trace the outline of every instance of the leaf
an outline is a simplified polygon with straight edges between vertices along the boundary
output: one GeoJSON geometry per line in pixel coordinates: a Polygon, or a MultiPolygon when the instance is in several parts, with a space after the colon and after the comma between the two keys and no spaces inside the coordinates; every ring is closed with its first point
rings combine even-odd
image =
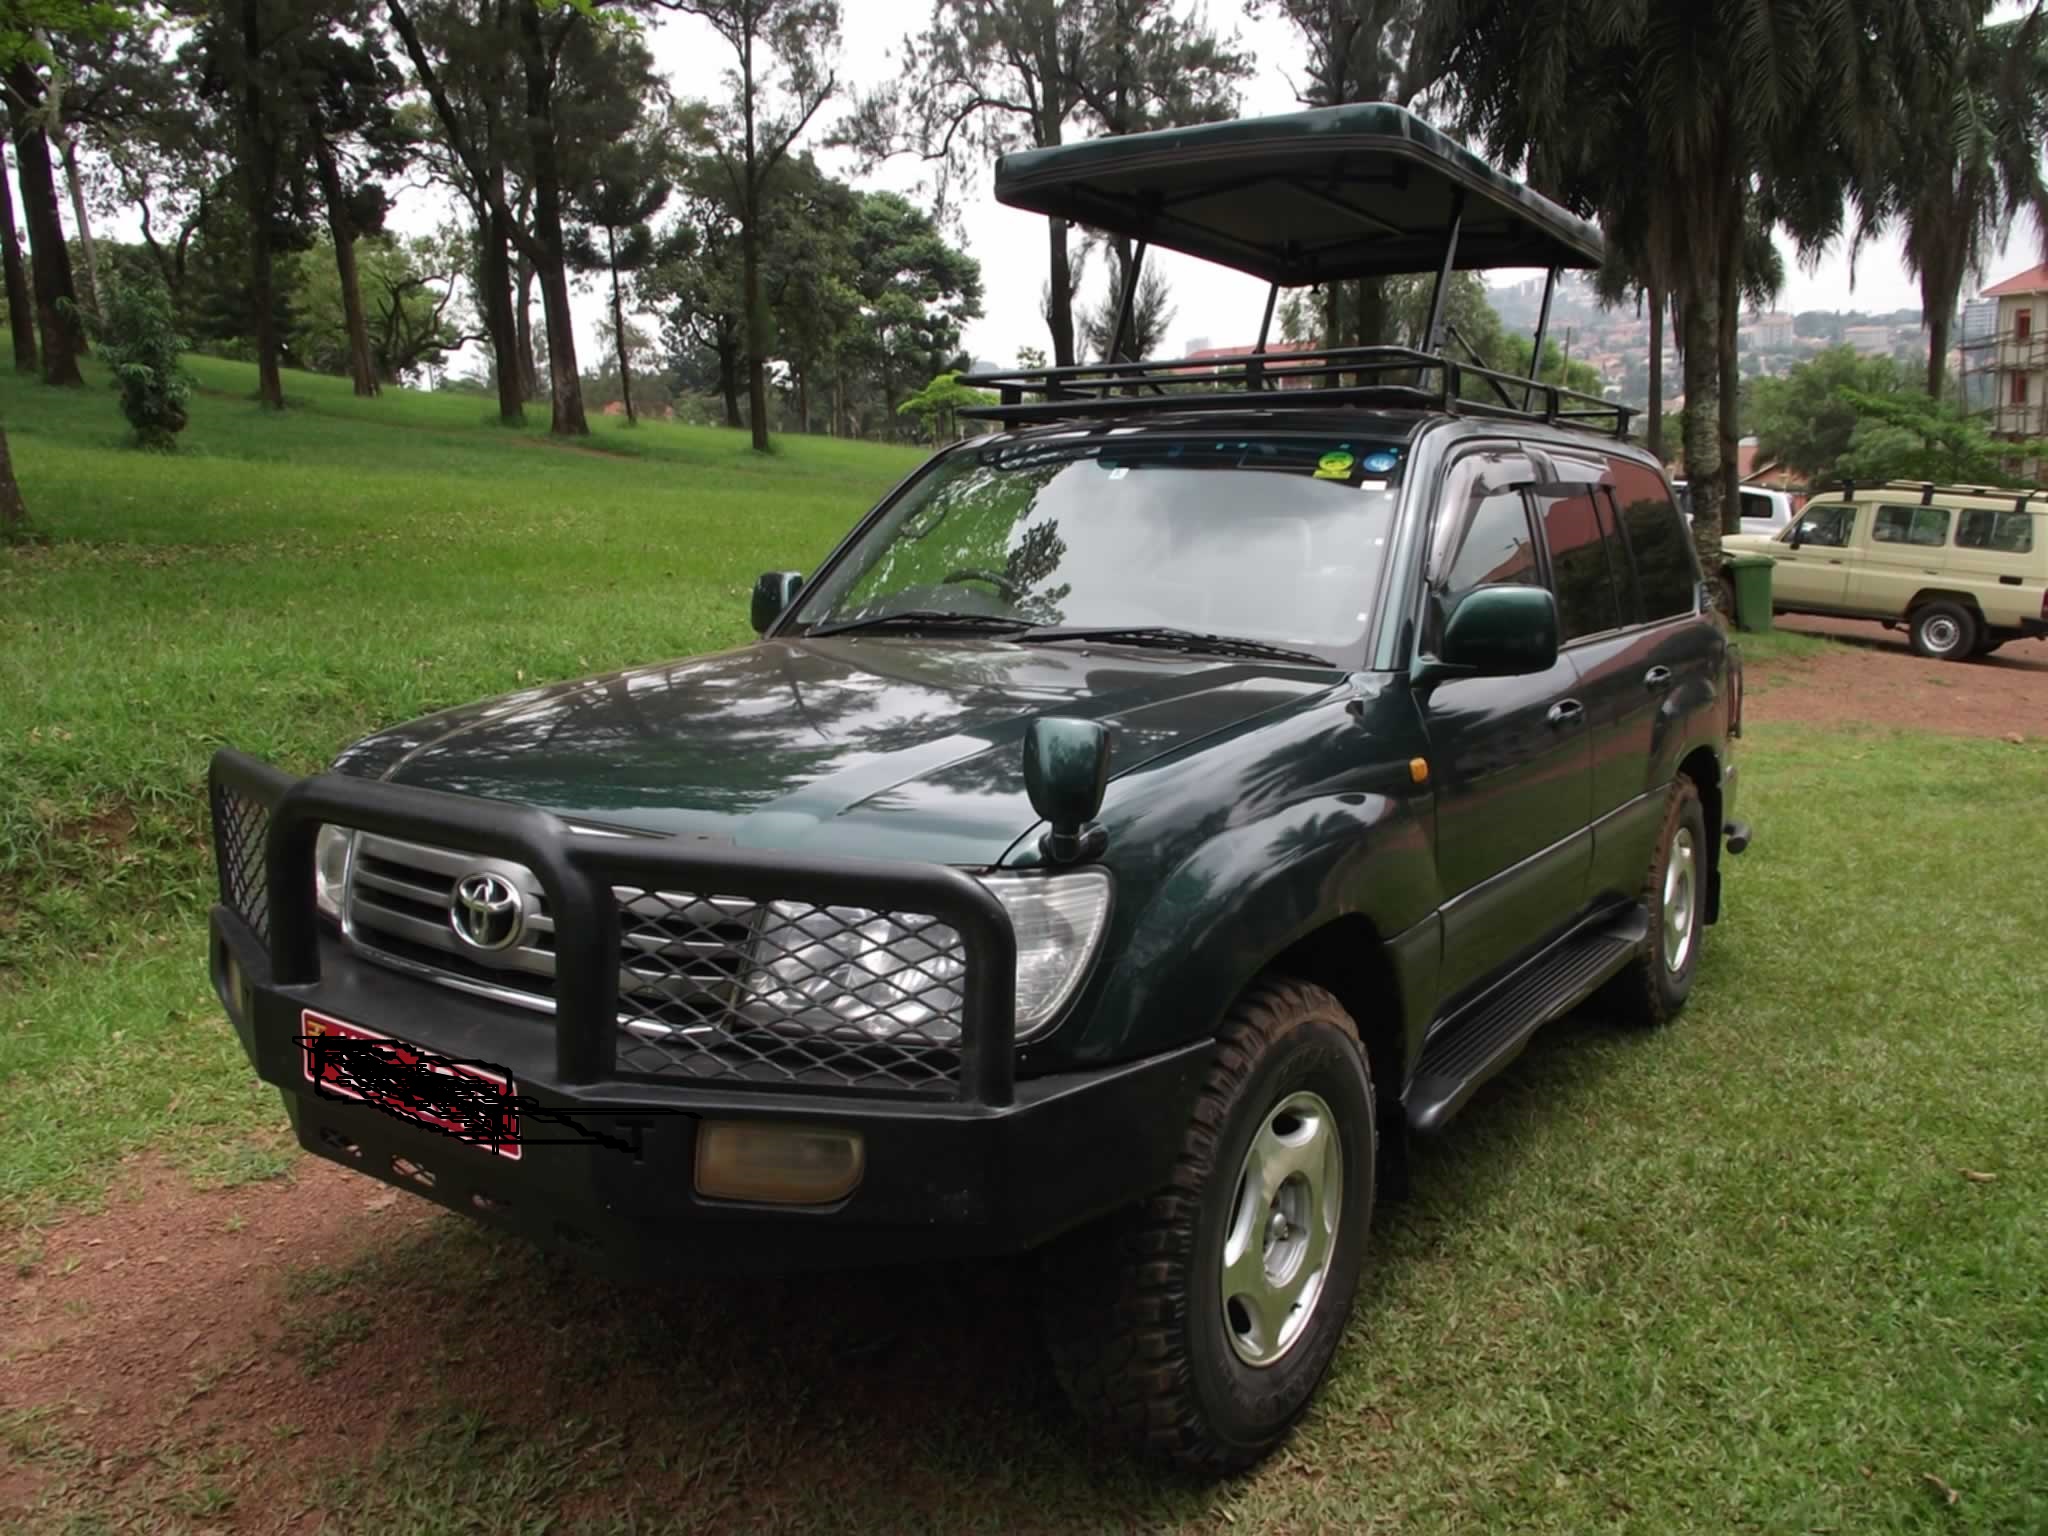
{"type": "Polygon", "coordinates": [[[1960,1170],[1962,1177],[1971,1182],[1981,1184],[1988,1184],[1996,1181],[1997,1176],[1993,1173],[1977,1171],[1969,1169],[1960,1170]]]}
{"type": "Polygon", "coordinates": [[[1953,1506],[1960,1502],[1959,1492],[1933,1473],[1923,1473],[1924,1480],[1943,1497],[1944,1502],[1948,1505],[1953,1506]]]}

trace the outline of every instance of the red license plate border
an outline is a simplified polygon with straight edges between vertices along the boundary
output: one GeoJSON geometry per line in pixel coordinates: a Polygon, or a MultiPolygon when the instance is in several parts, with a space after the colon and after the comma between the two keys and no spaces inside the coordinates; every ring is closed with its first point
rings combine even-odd
{"type": "Polygon", "coordinates": [[[403,1107],[367,1095],[350,1086],[322,1080],[316,1072],[311,1036],[331,1032],[345,1038],[387,1043],[413,1053],[450,1076],[469,1077],[492,1085],[507,1099],[515,1097],[515,1083],[509,1072],[447,1058],[414,1043],[307,1007],[301,1015],[301,1058],[303,1075],[316,1095],[363,1102],[404,1122],[446,1134],[451,1139],[514,1161],[522,1159],[516,1119],[509,1121],[514,1139],[491,1142],[460,1134],[456,1123],[435,1121],[403,1107]]]}

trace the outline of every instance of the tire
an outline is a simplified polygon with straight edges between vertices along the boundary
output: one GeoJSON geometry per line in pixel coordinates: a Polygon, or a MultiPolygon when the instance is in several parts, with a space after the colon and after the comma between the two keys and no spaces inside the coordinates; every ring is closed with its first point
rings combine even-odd
{"type": "Polygon", "coordinates": [[[1683,774],[1673,783],[1640,900],[1649,917],[1649,931],[1640,954],[1608,985],[1606,1000],[1625,1023],[1651,1029],[1669,1023],[1683,1008],[1692,990],[1703,940],[1706,887],[1712,855],[1698,786],[1683,774]]]}
{"type": "Polygon", "coordinates": [[[1956,661],[1966,659],[1973,654],[1978,641],[1978,621],[1972,612],[1960,604],[1944,600],[1926,603],[1913,611],[1909,618],[1909,635],[1912,651],[1925,658],[1956,661]]]}
{"type": "Polygon", "coordinates": [[[1169,1184],[1149,1199],[1059,1242],[1046,1256],[1043,1313],[1048,1344],[1062,1384],[1084,1420],[1134,1449],[1208,1476],[1252,1467],[1282,1442],[1309,1404],[1341,1341],[1362,1271],[1374,1206],[1377,1144],[1374,1088],[1355,1024],[1333,994],[1311,984],[1277,980],[1249,990],[1228,1015],[1169,1184]],[[1281,1178],[1276,1195],[1261,1194],[1253,1148],[1281,1178]],[[1285,1283],[1269,1283],[1277,1265],[1285,1283]]]}

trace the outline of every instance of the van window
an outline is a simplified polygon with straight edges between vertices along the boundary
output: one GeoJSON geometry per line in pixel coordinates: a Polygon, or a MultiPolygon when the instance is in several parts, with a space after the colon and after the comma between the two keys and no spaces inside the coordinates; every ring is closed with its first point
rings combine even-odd
{"type": "Polygon", "coordinates": [[[1956,547],[2019,554],[2030,553],[2033,548],[2033,515],[2027,512],[1975,509],[1962,511],[1959,515],[1955,538],[1956,547]]]}
{"type": "Polygon", "coordinates": [[[1888,505],[1878,508],[1871,536],[1875,543],[1902,544],[1923,547],[1939,547],[1947,542],[1950,517],[1949,509],[1929,506],[1906,506],[1888,505]]]}
{"type": "Polygon", "coordinates": [[[1467,592],[1483,585],[1538,585],[1540,580],[1534,539],[1530,529],[1524,495],[1518,488],[1482,494],[1473,510],[1463,538],[1444,581],[1446,615],[1467,592]]]}
{"type": "Polygon", "coordinates": [[[1796,540],[1798,544],[1832,548],[1847,547],[1853,534],[1856,508],[1845,504],[1826,504],[1808,507],[1787,537],[1787,543],[1796,540]]]}
{"type": "Polygon", "coordinates": [[[1592,486],[1573,487],[1571,494],[1538,497],[1539,512],[1551,558],[1552,582],[1559,606],[1562,639],[1566,642],[1618,628],[1619,622],[1616,598],[1603,544],[1601,520],[1592,486]]]}
{"type": "Polygon", "coordinates": [[[1620,623],[1631,626],[1639,621],[1640,611],[1633,568],[1626,543],[1620,530],[1617,505],[1611,487],[1603,487],[1596,500],[1601,521],[1604,541],[1619,600],[1620,623]]]}
{"type": "Polygon", "coordinates": [[[1772,518],[1774,509],[1770,498],[1750,492],[1743,492],[1740,497],[1740,513],[1742,517],[1768,520],[1772,518]]]}
{"type": "Polygon", "coordinates": [[[1661,475],[1627,460],[1611,461],[1611,482],[1632,561],[1641,605],[1641,619],[1653,622],[1694,611],[1697,599],[1698,566],[1686,524],[1675,507],[1661,475]]]}

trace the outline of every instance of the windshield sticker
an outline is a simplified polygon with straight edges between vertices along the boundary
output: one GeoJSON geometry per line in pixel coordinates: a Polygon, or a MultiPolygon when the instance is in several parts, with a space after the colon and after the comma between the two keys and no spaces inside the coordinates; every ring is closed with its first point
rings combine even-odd
{"type": "Polygon", "coordinates": [[[1397,453],[1383,450],[1368,455],[1363,462],[1363,467],[1369,474],[1384,474],[1393,470],[1399,462],[1397,453]]]}
{"type": "Polygon", "coordinates": [[[1345,480],[1349,478],[1355,462],[1353,455],[1347,452],[1337,451],[1323,454],[1314,473],[1317,479],[1345,480]]]}

